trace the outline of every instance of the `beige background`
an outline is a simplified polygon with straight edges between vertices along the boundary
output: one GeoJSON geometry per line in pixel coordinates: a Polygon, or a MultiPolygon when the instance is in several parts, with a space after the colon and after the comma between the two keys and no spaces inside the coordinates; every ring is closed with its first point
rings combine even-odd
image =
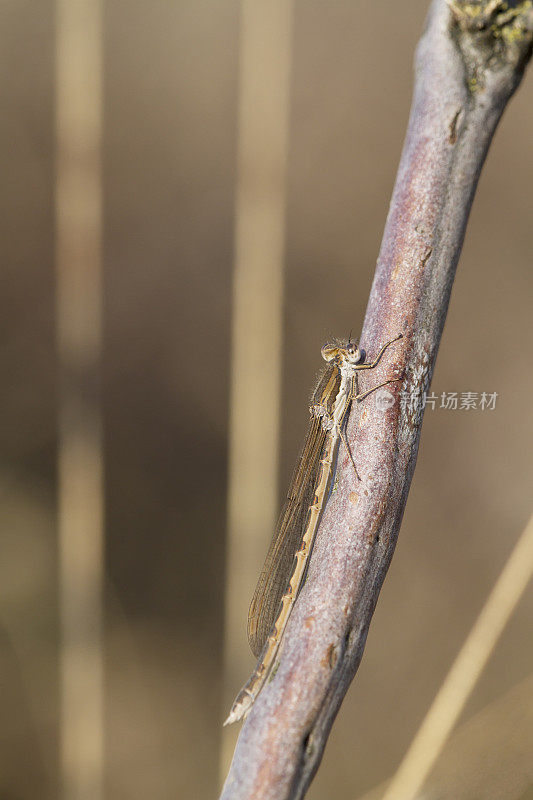
{"type": "MultiPolygon", "coordinates": [[[[238,3],[227,0],[185,0],[136,3],[107,0],[105,14],[104,188],[105,192],[105,304],[104,401],[107,479],[106,644],[106,785],[112,800],[216,796],[219,742],[231,279],[236,142],[238,3]],[[214,356],[207,372],[198,358],[207,347],[214,356]]],[[[338,717],[310,798],[354,799],[391,776],[531,511],[531,206],[533,118],[530,76],[526,78],[498,130],[476,196],[433,383],[434,391],[499,392],[494,412],[429,411],[426,415],[418,464],[396,553],[377,608],[361,668],[338,717]]],[[[11,800],[58,797],[57,556],[55,521],[55,394],[53,232],[53,89],[54,39],[53,4],[6,1],[0,10],[3,287],[1,301],[0,526],[3,534],[0,567],[0,797],[11,800]]],[[[304,432],[308,397],[325,337],[360,329],[404,135],[411,95],[413,50],[423,24],[427,2],[371,4],[309,0],[295,6],[289,169],[281,485],[285,487],[304,432]]],[[[531,688],[533,591],[530,587],[464,712],[462,723],[486,715],[474,736],[463,735],[462,762],[450,754],[448,776],[476,774],[478,783],[464,798],[490,797],[482,775],[510,758],[519,783],[506,783],[498,797],[528,798],[533,731],[528,724],[510,757],[498,744],[497,731],[505,731],[505,697],[512,692],[514,714],[531,715],[531,692],[516,686],[531,688]],[[467,751],[487,735],[487,744],[477,762],[467,751]]],[[[446,781],[446,754],[438,773],[446,781]]]]}

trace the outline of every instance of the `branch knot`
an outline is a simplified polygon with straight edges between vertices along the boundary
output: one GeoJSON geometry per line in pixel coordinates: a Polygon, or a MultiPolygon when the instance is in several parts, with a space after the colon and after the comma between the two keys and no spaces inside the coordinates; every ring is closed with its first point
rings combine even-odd
{"type": "Polygon", "coordinates": [[[485,87],[488,72],[506,69],[521,74],[531,54],[533,39],[533,0],[522,0],[522,2],[506,2],[506,0],[477,0],[473,2],[463,2],[463,0],[449,0],[449,5],[452,15],[452,30],[463,56],[467,71],[467,83],[471,93],[482,91],[485,87]]]}

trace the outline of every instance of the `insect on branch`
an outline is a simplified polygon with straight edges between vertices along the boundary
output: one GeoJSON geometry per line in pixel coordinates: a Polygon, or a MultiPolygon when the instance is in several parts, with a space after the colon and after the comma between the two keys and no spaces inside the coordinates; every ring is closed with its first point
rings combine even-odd
{"type": "MultiPolygon", "coordinates": [[[[420,398],[429,387],[470,209],[484,159],[500,117],[519,82],[532,50],[533,12],[530,1],[509,7],[500,0],[472,2],[433,0],[416,57],[416,78],[409,124],[361,336],[361,345],[371,353],[403,332],[404,339],[378,359],[373,371],[361,371],[360,403],[352,402],[344,431],[360,477],[354,490],[353,466],[345,449],[339,448],[336,489],[322,511],[303,587],[283,622],[283,638],[276,644],[275,663],[243,726],[222,795],[223,800],[276,800],[302,798],[318,767],[332,723],[361,660],[369,624],[395,546],[417,454],[423,410],[420,400],[405,406],[398,402],[399,387],[412,398],[420,398]],[[372,398],[372,386],[390,381],[391,364],[402,381],[389,384],[392,401],[381,408],[372,398]]],[[[267,648],[277,609],[268,616],[255,615],[257,644],[267,648]]]]}

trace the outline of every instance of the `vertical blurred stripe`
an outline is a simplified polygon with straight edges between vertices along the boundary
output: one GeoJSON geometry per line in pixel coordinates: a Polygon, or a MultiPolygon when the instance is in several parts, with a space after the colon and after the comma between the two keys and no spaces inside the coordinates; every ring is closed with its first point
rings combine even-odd
{"type": "MultiPolygon", "coordinates": [[[[236,211],[231,383],[227,561],[226,570],[223,720],[235,695],[253,665],[246,637],[246,615],[253,590],[274,526],[278,509],[277,482],[280,418],[280,398],[286,177],[289,119],[292,0],[243,0],[241,6],[236,211]]],[[[226,729],[223,737],[221,770],[227,769],[236,732],[226,729]]]]}
{"type": "Polygon", "coordinates": [[[426,780],[440,755],[446,742],[512,614],[516,608],[533,574],[533,515],[520,537],[486,601],[466,640],[454,661],[408,750],[383,796],[383,800],[416,800],[426,780]]]}
{"type": "Polygon", "coordinates": [[[102,629],[103,491],[102,434],[99,382],[102,335],[101,237],[102,219],[101,162],[102,9],[99,0],[56,0],[56,243],[57,341],[60,376],[58,404],[58,506],[61,634],[60,675],[60,752],[64,800],[100,800],[103,796],[103,680],[102,629]]]}

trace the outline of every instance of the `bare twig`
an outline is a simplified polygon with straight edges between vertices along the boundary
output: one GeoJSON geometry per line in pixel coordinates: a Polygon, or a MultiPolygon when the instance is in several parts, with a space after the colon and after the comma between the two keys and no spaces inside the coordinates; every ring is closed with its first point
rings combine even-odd
{"type": "MultiPolygon", "coordinates": [[[[423,410],[420,396],[429,387],[470,207],[484,159],[499,118],[519,82],[531,51],[533,20],[531,1],[505,12],[500,0],[469,4],[434,0],[417,53],[415,91],[408,131],[360,341],[371,356],[383,342],[403,332],[404,344],[382,361],[374,376],[376,384],[388,377],[393,363],[404,376],[404,384],[391,386],[392,405],[381,411],[371,399],[352,410],[347,432],[362,480],[356,486],[347,454],[341,452],[338,489],[330,499],[318,533],[307,580],[292,613],[282,644],[279,668],[254,705],[242,730],[222,796],[225,800],[302,798],[319,764],[329,730],[361,658],[370,621],[394,548],[416,460],[423,410]],[[398,385],[410,402],[398,403],[399,390],[398,385]]],[[[360,391],[373,385],[367,379],[360,391]]]]}

